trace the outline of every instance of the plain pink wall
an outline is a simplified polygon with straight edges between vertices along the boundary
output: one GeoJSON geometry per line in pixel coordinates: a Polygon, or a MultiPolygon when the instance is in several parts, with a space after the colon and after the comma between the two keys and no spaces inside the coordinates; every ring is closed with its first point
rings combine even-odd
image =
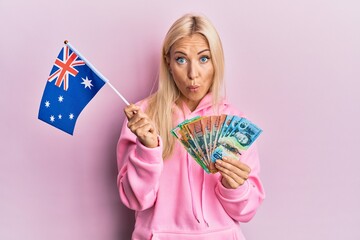
{"type": "Polygon", "coordinates": [[[186,12],[199,12],[208,16],[216,26],[222,38],[226,56],[226,77],[228,98],[247,114],[249,118],[265,130],[259,141],[263,180],[268,197],[253,220],[242,226],[249,240],[268,239],[285,240],[310,239],[317,240],[360,239],[358,224],[360,220],[360,166],[358,152],[360,141],[360,5],[358,1],[343,0],[261,1],[145,1],[94,1],[0,0],[0,77],[1,81],[0,108],[1,119],[0,166],[0,239],[72,240],[85,239],[129,239],[133,223],[132,213],[120,203],[116,185],[116,161],[115,148],[124,116],[122,111],[124,104],[110,88],[105,86],[83,112],[79,119],[72,137],[37,120],[38,107],[48,74],[64,40],[67,39],[95,65],[129,101],[134,102],[148,95],[156,77],[162,39],[173,21],[186,12]]]}

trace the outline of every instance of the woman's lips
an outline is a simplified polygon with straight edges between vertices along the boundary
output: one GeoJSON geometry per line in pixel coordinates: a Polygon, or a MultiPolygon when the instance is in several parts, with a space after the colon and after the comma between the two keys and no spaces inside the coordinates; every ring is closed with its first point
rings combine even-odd
{"type": "Polygon", "coordinates": [[[193,85],[195,86],[188,86],[187,89],[192,92],[196,92],[199,88],[199,86],[197,85],[193,85]]]}

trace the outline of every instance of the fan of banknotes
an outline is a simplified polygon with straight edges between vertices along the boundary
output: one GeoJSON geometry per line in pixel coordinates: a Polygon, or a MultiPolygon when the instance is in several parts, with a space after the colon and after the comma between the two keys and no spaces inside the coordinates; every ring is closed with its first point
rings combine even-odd
{"type": "Polygon", "coordinates": [[[224,115],[197,117],[187,120],[186,120],[175,127],[171,132],[182,144],[188,152],[201,167],[208,173],[216,173],[215,161],[224,157],[239,158],[241,154],[248,149],[253,142],[254,142],[263,131],[247,119],[232,115],[224,115]]]}

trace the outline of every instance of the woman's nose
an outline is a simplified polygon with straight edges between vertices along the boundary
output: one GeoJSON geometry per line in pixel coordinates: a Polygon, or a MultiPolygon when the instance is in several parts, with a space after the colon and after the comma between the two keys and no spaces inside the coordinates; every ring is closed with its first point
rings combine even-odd
{"type": "Polygon", "coordinates": [[[192,62],[188,65],[188,78],[191,80],[193,80],[198,77],[199,74],[198,69],[198,65],[197,67],[196,63],[192,62]]]}

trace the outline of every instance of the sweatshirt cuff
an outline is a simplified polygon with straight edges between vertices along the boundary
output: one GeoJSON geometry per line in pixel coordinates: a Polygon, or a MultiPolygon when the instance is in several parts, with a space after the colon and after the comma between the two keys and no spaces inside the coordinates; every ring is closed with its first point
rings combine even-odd
{"type": "Polygon", "coordinates": [[[224,187],[221,182],[221,176],[218,183],[219,194],[220,192],[221,196],[227,199],[236,199],[238,200],[243,198],[248,195],[248,194],[250,190],[250,184],[248,180],[244,182],[244,184],[240,186],[236,189],[229,189],[224,187]]]}
{"type": "Polygon", "coordinates": [[[136,140],[136,151],[135,149],[136,156],[144,162],[151,163],[158,163],[162,161],[162,154],[163,146],[162,141],[160,136],[158,136],[158,146],[154,148],[149,148],[145,146],[137,139],[136,140]]]}

